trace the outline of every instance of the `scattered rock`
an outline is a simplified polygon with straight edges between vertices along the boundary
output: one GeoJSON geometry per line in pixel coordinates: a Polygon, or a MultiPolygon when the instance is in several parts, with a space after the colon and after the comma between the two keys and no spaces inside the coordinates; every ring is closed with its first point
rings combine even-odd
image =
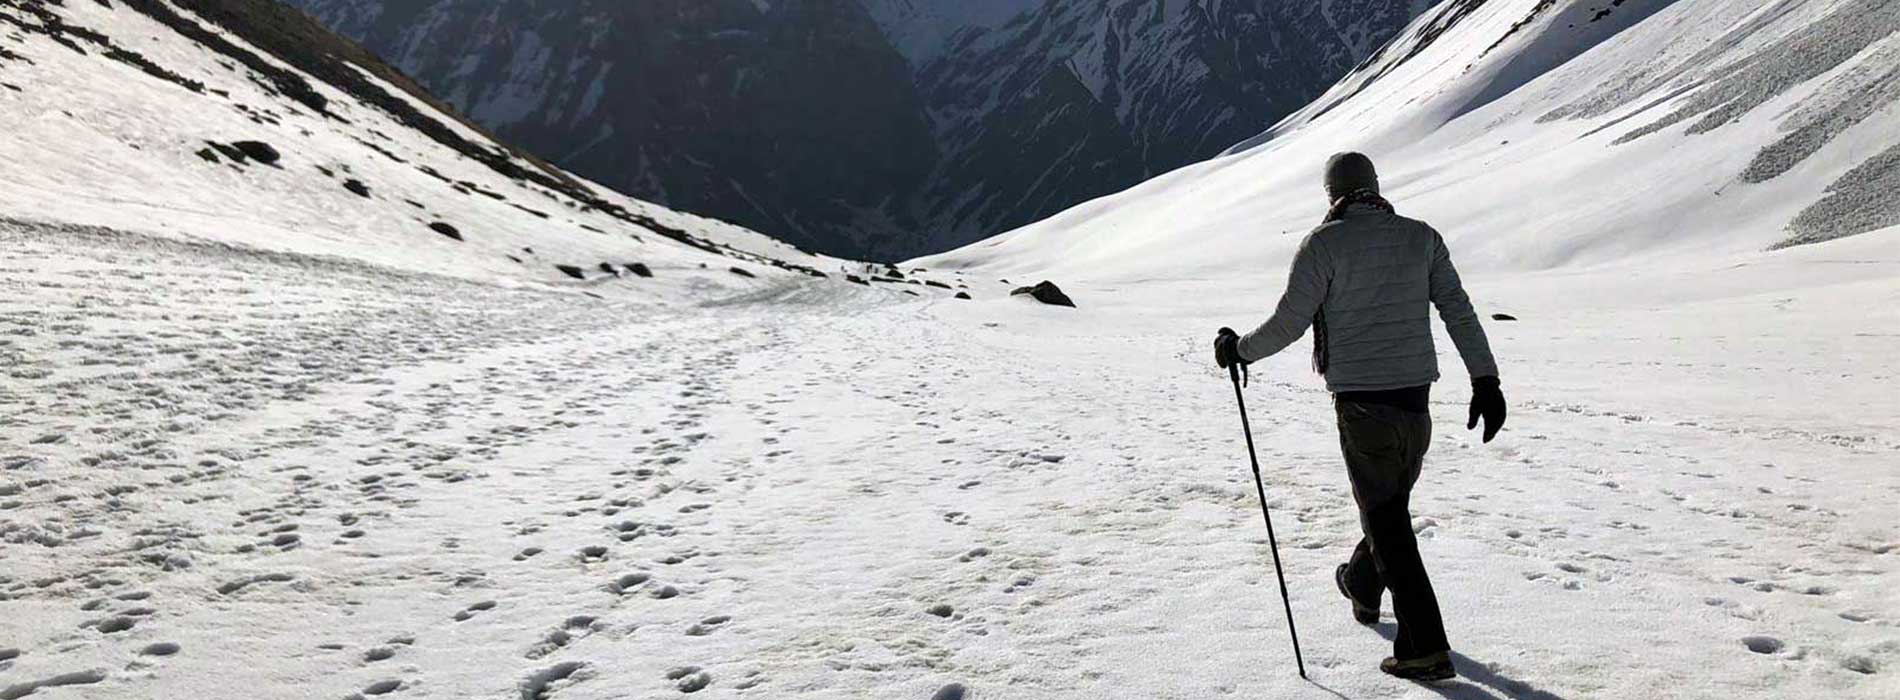
{"type": "Polygon", "coordinates": [[[924,284],[928,286],[945,289],[951,289],[950,285],[936,280],[925,280],[924,284]]]}
{"type": "Polygon", "coordinates": [[[206,141],[208,145],[226,158],[240,164],[247,162],[248,158],[242,150],[238,149],[233,146],[217,142],[206,141]]]}
{"type": "Polygon", "coordinates": [[[845,279],[849,282],[862,285],[869,286],[869,282],[862,278],[855,275],[847,275],[845,279]]]}
{"type": "Polygon", "coordinates": [[[749,278],[755,278],[756,274],[737,266],[729,267],[729,271],[738,276],[749,278]]]}
{"type": "Polygon", "coordinates": [[[266,165],[275,165],[281,158],[279,151],[270,145],[261,141],[248,140],[232,142],[231,146],[244,154],[251,159],[266,165]]]}
{"type": "Polygon", "coordinates": [[[603,262],[598,265],[598,269],[614,277],[619,277],[620,273],[616,267],[611,263],[603,262]]]}
{"type": "Polygon", "coordinates": [[[1494,314],[1490,317],[1494,320],[1507,322],[1512,321],[1517,321],[1518,319],[1514,316],[1507,314],[1500,313],[1494,314]]]}
{"type": "Polygon", "coordinates": [[[1760,654],[1775,654],[1785,647],[1782,641],[1773,637],[1758,635],[1743,637],[1742,642],[1752,652],[1760,654]]]}
{"type": "Polygon", "coordinates": [[[954,612],[953,607],[947,604],[940,604],[932,605],[926,610],[929,614],[943,618],[950,618],[954,612]]]}
{"type": "Polygon", "coordinates": [[[970,300],[973,298],[966,292],[957,292],[953,298],[957,299],[966,300],[970,300]]]}
{"type": "Polygon", "coordinates": [[[345,189],[361,197],[366,198],[370,198],[370,191],[367,185],[359,180],[355,179],[351,179],[346,181],[343,185],[345,189]]]}
{"type": "Polygon", "coordinates": [[[209,147],[205,147],[195,152],[197,156],[206,161],[212,163],[219,163],[220,160],[215,150],[209,147]]]}
{"type": "Polygon", "coordinates": [[[586,279],[584,271],[579,267],[568,265],[556,265],[557,270],[573,278],[582,280],[586,279]]]}
{"type": "Polygon", "coordinates": [[[931,696],[931,700],[964,700],[967,690],[961,683],[951,683],[942,687],[931,696]]]}
{"type": "Polygon", "coordinates": [[[464,239],[458,229],[451,225],[443,222],[434,222],[429,224],[429,228],[441,235],[457,241],[463,241],[464,239]]]}
{"type": "Polygon", "coordinates": [[[1076,308],[1074,303],[1056,284],[1046,280],[1030,287],[1020,287],[1012,290],[1011,295],[1028,295],[1040,302],[1046,304],[1076,308]]]}
{"type": "Polygon", "coordinates": [[[653,277],[653,273],[649,267],[642,263],[623,263],[622,267],[628,272],[642,278],[649,278],[653,277]]]}

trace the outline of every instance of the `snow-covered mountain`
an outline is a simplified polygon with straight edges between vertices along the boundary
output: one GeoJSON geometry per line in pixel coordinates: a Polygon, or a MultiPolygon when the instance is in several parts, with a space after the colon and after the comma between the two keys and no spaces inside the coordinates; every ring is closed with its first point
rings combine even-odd
{"type": "Polygon", "coordinates": [[[1380,164],[1388,193],[1403,209],[1438,223],[1461,256],[1484,269],[1540,269],[1677,255],[1701,257],[1741,254],[1862,234],[1900,224],[1896,158],[1900,151],[1900,50],[1900,4],[1875,0],[1811,0],[1795,2],[1662,1],[1452,0],[1436,6],[1314,102],[1229,153],[933,261],[1109,278],[1161,268],[1233,270],[1236,258],[1266,264],[1284,257],[1324,211],[1318,173],[1328,153],[1362,149],[1380,164]]]}
{"type": "Polygon", "coordinates": [[[916,0],[717,0],[710,2],[386,2],[382,0],[291,0],[344,33],[360,39],[483,124],[562,165],[635,196],[726,219],[820,250],[869,257],[904,257],[970,242],[1210,156],[1300,107],[1385,41],[1426,5],[1425,0],[1339,0],[1323,3],[1270,0],[985,0],[953,3],[916,0]]]}
{"type": "Polygon", "coordinates": [[[701,264],[723,274],[728,266],[812,275],[827,262],[750,231],[632,200],[567,173],[488,135],[418,88],[409,78],[298,12],[270,0],[133,0],[117,3],[8,2],[1,6],[0,111],[8,127],[0,137],[9,165],[0,174],[0,209],[7,217],[92,225],[304,254],[330,255],[457,276],[551,283],[619,278],[633,262],[699,278],[701,264]]]}
{"type": "Polygon", "coordinates": [[[1857,0],[1457,1],[1440,5],[1315,105],[1225,156],[936,261],[971,268],[965,300],[905,269],[858,286],[831,273],[860,265],[806,254],[747,230],[624,198],[520,154],[443,110],[393,69],[264,0],[0,0],[0,700],[863,698],[1811,698],[1900,698],[1899,395],[1893,352],[1900,321],[1900,228],[1890,227],[1894,18],[1889,6],[1857,0]],[[1479,308],[1499,360],[1511,419],[1493,443],[1465,431],[1462,364],[1444,357],[1429,452],[1409,511],[1450,631],[1459,680],[1427,688],[1381,674],[1395,619],[1362,626],[1336,591],[1334,572],[1361,537],[1331,401],[1298,349],[1256,363],[1246,392],[1256,463],[1234,415],[1235,388],[1209,357],[1212,329],[1260,321],[1280,290],[1282,260],[1319,215],[1318,160],[1352,146],[1379,157],[1398,208],[1443,228],[1479,308]],[[1006,291],[1051,274],[1077,307],[1042,306],[1006,291]],[[1802,246],[1801,211],[1830,200],[1812,219],[1858,233],[1802,246]],[[1295,675],[1287,614],[1296,617],[1308,676],[1295,675]],[[1256,487],[1279,530],[1271,552],[1256,487]]]}

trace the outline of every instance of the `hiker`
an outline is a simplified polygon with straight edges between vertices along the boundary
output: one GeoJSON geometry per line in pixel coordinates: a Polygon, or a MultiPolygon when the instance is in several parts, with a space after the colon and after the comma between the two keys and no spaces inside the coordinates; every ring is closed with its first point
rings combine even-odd
{"type": "Polygon", "coordinates": [[[1436,306],[1473,382],[1467,429],[1484,423],[1483,441],[1490,442],[1505,423],[1506,410],[1495,363],[1479,319],[1464,290],[1441,235],[1425,223],[1400,216],[1380,194],[1375,165],[1361,153],[1334,155],[1326,164],[1325,187],[1331,206],[1324,222],[1303,241],[1293,261],[1287,288],[1270,320],[1244,336],[1222,327],[1215,342],[1217,365],[1249,364],[1279,352],[1314,328],[1314,366],[1333,394],[1342,448],[1364,536],[1347,562],[1335,570],[1336,583],[1360,624],[1376,624],[1384,591],[1391,590],[1397,626],[1393,656],[1381,662],[1383,672],[1402,678],[1432,682],[1456,677],[1439,608],[1410,523],[1409,498],[1430,441],[1429,391],[1439,376],[1427,304],[1436,306]]]}

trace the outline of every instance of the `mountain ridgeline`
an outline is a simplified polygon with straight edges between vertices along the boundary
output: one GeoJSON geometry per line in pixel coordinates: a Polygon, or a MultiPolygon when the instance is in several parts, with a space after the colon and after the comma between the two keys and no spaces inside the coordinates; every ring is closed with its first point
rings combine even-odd
{"type": "Polygon", "coordinates": [[[457,2],[435,0],[288,0],[379,53],[479,123],[561,166],[635,196],[745,225],[808,248],[860,258],[897,259],[967,244],[1218,153],[1306,104],[1404,27],[1427,4],[1422,0],[1339,0],[1330,4],[1273,0],[980,0],[947,4],[917,0],[613,0],[457,2]]]}

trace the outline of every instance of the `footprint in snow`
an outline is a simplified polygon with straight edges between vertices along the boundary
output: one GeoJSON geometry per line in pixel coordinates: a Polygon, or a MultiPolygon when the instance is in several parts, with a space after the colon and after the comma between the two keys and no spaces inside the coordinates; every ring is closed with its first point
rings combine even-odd
{"type": "Polygon", "coordinates": [[[596,619],[592,616],[578,615],[569,618],[559,627],[546,633],[541,641],[537,643],[526,652],[525,659],[536,660],[552,654],[567,646],[577,639],[590,635],[595,631],[594,624],[596,619]]]}
{"type": "Polygon", "coordinates": [[[670,669],[664,676],[669,680],[676,681],[676,688],[685,693],[693,693],[704,689],[711,684],[712,680],[710,675],[696,666],[686,666],[670,669]]]}
{"type": "Polygon", "coordinates": [[[689,636],[705,636],[709,634],[718,627],[731,620],[730,616],[722,615],[716,615],[702,620],[702,621],[691,626],[686,630],[685,634],[689,636]]]}
{"type": "Polygon", "coordinates": [[[609,591],[617,595],[623,595],[645,583],[651,579],[651,575],[643,572],[636,572],[623,575],[612,581],[606,586],[609,591]]]}
{"type": "Polygon", "coordinates": [[[495,608],[498,604],[494,601],[490,600],[475,603],[460,611],[453,616],[453,620],[457,622],[465,621],[472,618],[477,614],[495,608]]]}
{"type": "Polygon", "coordinates": [[[378,696],[390,693],[401,688],[403,683],[399,680],[382,680],[374,683],[364,688],[361,695],[368,696],[378,696]]]}
{"type": "Polygon", "coordinates": [[[138,623],[134,617],[120,615],[89,622],[82,626],[90,626],[103,634],[113,634],[131,629],[138,623]]]}

